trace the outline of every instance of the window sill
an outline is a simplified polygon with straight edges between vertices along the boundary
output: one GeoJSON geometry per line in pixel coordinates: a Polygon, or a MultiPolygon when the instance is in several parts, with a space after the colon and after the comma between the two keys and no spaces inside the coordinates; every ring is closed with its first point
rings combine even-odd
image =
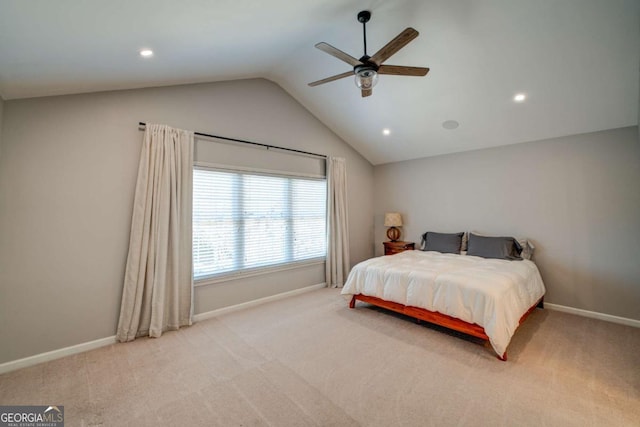
{"type": "Polygon", "coordinates": [[[315,259],[295,262],[274,266],[262,267],[236,272],[225,273],[200,279],[194,281],[194,287],[206,286],[224,282],[267,274],[290,270],[323,264],[325,263],[326,258],[317,258],[315,259]]]}

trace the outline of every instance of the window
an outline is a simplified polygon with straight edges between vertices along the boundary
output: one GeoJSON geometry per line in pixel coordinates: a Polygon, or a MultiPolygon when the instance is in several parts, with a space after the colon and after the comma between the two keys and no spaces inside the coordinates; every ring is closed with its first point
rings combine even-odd
{"type": "Polygon", "coordinates": [[[195,280],[228,273],[326,257],[326,183],[325,179],[317,179],[195,168],[193,178],[193,259],[195,280]]]}

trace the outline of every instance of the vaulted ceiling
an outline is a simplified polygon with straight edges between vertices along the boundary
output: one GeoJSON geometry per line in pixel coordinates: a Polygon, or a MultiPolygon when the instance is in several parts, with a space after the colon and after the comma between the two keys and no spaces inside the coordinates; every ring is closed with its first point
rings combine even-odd
{"type": "Polygon", "coordinates": [[[1,0],[0,5],[0,96],[6,99],[259,77],[275,81],[348,143],[375,164],[634,125],[638,123],[640,49],[640,0],[369,0],[268,0],[115,0],[96,2],[77,0],[1,0]],[[367,26],[367,43],[370,56],[408,26],[417,29],[421,35],[388,60],[388,64],[430,67],[427,77],[381,75],[371,97],[362,98],[351,77],[309,88],[309,82],[350,70],[349,65],[313,47],[322,40],[358,58],[363,54],[362,25],[355,20],[359,10],[370,10],[373,16],[367,26]],[[155,54],[147,59],[138,56],[141,48],[151,48],[155,54]],[[444,121],[456,121],[460,125],[453,130],[443,127],[444,121]],[[516,93],[525,93],[526,101],[517,103],[512,99],[516,93]]]}

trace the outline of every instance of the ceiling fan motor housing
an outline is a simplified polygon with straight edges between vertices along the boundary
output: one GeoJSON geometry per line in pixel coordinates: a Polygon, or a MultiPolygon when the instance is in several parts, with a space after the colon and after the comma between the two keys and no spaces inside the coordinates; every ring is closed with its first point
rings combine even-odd
{"type": "Polygon", "coordinates": [[[355,66],[354,67],[354,73],[356,74],[360,74],[366,71],[378,72],[379,66],[375,63],[371,61],[370,62],[370,57],[368,55],[364,55],[358,60],[363,64],[359,64],[355,66]]]}

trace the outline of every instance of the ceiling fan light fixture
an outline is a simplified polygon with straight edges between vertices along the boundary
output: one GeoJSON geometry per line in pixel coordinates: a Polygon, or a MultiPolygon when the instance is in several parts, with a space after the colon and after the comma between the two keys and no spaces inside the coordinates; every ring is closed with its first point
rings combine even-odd
{"type": "Polygon", "coordinates": [[[378,74],[375,70],[371,69],[363,69],[355,72],[355,82],[356,86],[360,89],[371,89],[377,84],[378,80],[378,74]]]}

